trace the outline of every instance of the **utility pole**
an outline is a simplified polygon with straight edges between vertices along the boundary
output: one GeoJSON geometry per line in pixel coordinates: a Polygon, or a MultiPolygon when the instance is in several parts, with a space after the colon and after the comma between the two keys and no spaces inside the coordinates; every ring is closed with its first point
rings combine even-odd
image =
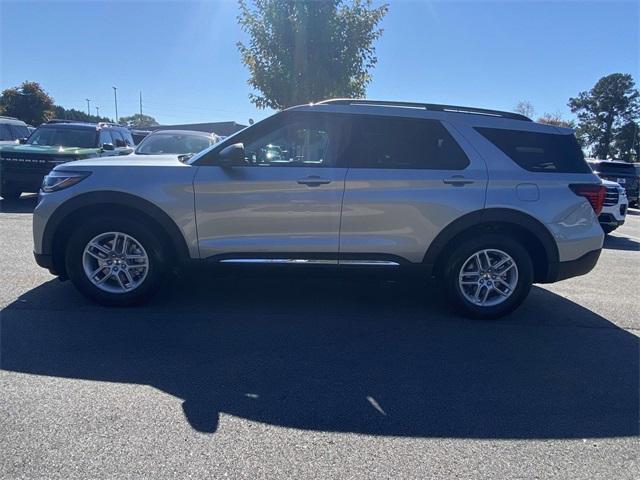
{"type": "Polygon", "coordinates": [[[118,117],[117,98],[117,87],[113,86],[114,94],[115,112],[115,123],[118,123],[118,117]]]}
{"type": "Polygon", "coordinates": [[[96,114],[96,115],[99,119],[99,108],[101,107],[95,106],[96,114]]]}
{"type": "Polygon", "coordinates": [[[142,118],[143,113],[142,108],[142,94],[141,90],[139,96],[139,101],[140,115],[142,118]]]}
{"type": "Polygon", "coordinates": [[[88,99],[85,99],[87,103],[87,114],[90,115],[90,99],[86,98],[88,99]]]}

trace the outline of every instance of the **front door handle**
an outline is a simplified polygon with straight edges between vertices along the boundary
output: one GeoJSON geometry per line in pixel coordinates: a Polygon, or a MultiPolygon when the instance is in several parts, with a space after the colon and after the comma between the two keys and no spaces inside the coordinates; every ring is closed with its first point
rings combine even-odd
{"type": "Polygon", "coordinates": [[[444,183],[448,185],[459,186],[463,186],[469,184],[473,184],[474,182],[475,181],[469,179],[465,179],[464,176],[460,175],[455,175],[447,179],[444,179],[443,182],[444,183]]]}
{"type": "Polygon", "coordinates": [[[306,185],[310,187],[314,187],[322,185],[331,183],[331,180],[319,177],[320,176],[318,176],[313,175],[302,179],[300,179],[296,182],[299,184],[306,185]]]}

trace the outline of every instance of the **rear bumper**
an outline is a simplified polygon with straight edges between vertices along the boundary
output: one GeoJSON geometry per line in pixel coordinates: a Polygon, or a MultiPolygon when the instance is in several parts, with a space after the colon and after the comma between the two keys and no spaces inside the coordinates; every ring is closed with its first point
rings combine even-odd
{"type": "Polygon", "coordinates": [[[550,264],[546,281],[543,283],[551,283],[578,276],[589,273],[596,265],[602,250],[598,249],[589,252],[582,256],[574,260],[550,264]]]}

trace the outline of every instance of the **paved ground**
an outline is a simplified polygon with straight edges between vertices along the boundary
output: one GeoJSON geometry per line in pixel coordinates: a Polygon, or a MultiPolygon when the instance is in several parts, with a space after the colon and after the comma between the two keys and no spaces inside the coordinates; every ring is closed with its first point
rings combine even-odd
{"type": "Polygon", "coordinates": [[[176,281],[150,306],[133,309],[107,309],[87,303],[68,282],[62,284],[35,265],[31,256],[30,199],[15,205],[0,205],[0,309],[0,478],[220,478],[509,478],[640,478],[639,447],[640,217],[635,210],[626,225],[608,239],[599,264],[591,274],[551,286],[535,287],[526,304],[509,318],[496,322],[476,322],[457,318],[435,294],[406,282],[385,282],[368,279],[231,277],[204,276],[176,281]]]}

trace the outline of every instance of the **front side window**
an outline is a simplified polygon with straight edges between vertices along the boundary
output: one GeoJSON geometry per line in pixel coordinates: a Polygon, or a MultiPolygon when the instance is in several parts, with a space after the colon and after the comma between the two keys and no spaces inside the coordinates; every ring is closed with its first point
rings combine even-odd
{"type": "Polygon", "coordinates": [[[97,135],[95,129],[83,128],[69,128],[45,127],[36,129],[29,138],[27,143],[33,145],[56,146],[86,148],[95,148],[97,135]]]}
{"type": "Polygon", "coordinates": [[[9,129],[11,130],[12,134],[15,139],[24,138],[28,137],[30,133],[29,132],[28,128],[26,126],[18,125],[9,125],[9,129]]]}
{"type": "Polygon", "coordinates": [[[109,131],[107,130],[101,130],[100,133],[100,138],[99,142],[100,146],[104,145],[105,144],[114,144],[114,142],[109,131]]]}
{"type": "Polygon", "coordinates": [[[351,117],[351,139],[344,154],[350,166],[357,168],[460,170],[469,166],[469,159],[461,148],[440,122],[434,120],[393,117],[381,117],[363,115],[351,117]]]}
{"type": "Polygon", "coordinates": [[[119,131],[114,129],[115,130],[111,130],[111,135],[114,140],[114,146],[119,147],[125,147],[126,145],[124,140],[120,132],[119,131]]]}
{"type": "Polygon", "coordinates": [[[8,125],[6,124],[0,124],[0,141],[6,141],[15,140],[15,138],[12,133],[8,125]]]}

